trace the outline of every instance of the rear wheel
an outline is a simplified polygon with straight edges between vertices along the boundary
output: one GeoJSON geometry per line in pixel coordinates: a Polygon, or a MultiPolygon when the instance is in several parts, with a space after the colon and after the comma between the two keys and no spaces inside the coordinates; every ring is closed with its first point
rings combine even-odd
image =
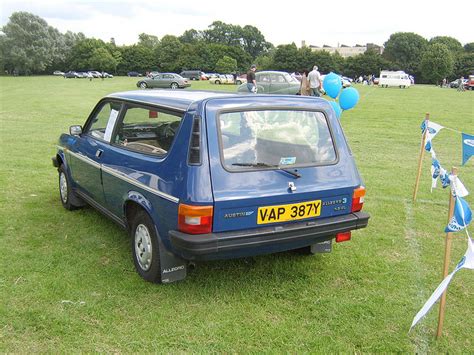
{"type": "Polygon", "coordinates": [[[171,88],[172,89],[178,89],[179,87],[178,83],[174,82],[173,83],[172,82],[170,86],[171,88]]]}
{"type": "Polygon", "coordinates": [[[144,210],[139,210],[132,218],[130,232],[132,253],[135,267],[140,276],[147,281],[155,283],[161,283],[161,269],[160,265],[158,237],[155,231],[155,227],[149,215],[144,210]]]}
{"type": "Polygon", "coordinates": [[[67,174],[66,169],[63,164],[58,168],[59,176],[59,191],[61,200],[63,207],[69,210],[74,210],[83,207],[84,205],[83,201],[72,191],[70,182],[67,174]]]}

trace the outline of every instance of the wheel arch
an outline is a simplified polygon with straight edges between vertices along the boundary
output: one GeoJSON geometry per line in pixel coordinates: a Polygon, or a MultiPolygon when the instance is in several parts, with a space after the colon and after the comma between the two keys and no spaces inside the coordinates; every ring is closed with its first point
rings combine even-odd
{"type": "Polygon", "coordinates": [[[127,228],[130,229],[130,223],[136,213],[140,210],[145,211],[156,224],[156,222],[153,217],[153,207],[150,201],[142,194],[136,191],[128,191],[123,207],[123,211],[127,228]]]}

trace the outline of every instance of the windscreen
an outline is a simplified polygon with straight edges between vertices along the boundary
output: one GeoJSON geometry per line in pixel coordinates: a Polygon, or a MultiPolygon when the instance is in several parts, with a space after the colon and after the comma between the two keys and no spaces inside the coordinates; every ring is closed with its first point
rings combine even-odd
{"type": "Polygon", "coordinates": [[[322,112],[291,110],[260,110],[223,113],[219,115],[219,122],[223,164],[227,170],[235,170],[276,167],[285,168],[290,168],[294,166],[304,166],[330,164],[335,162],[337,157],[326,118],[322,112]]]}

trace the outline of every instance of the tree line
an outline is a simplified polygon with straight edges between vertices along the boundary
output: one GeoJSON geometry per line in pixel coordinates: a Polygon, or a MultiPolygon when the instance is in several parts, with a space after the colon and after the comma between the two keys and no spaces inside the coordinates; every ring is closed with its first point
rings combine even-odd
{"type": "Polygon", "coordinates": [[[88,38],[82,33],[61,33],[40,17],[27,12],[14,12],[0,34],[0,67],[2,72],[26,74],[49,74],[55,70],[100,70],[124,76],[128,71],[144,72],[148,71],[179,72],[186,69],[199,69],[206,72],[245,72],[252,63],[256,63],[260,70],[270,69],[292,72],[312,68],[316,63],[323,74],[332,71],[351,77],[370,74],[378,75],[380,70],[402,70],[416,77],[417,82],[438,83],[445,77],[449,79],[474,74],[474,42],[463,45],[453,37],[439,36],[428,40],[418,34],[406,32],[393,33],[384,44],[384,54],[369,49],[365,53],[352,57],[344,58],[338,53],[331,54],[326,51],[313,51],[308,47],[298,48],[294,43],[276,46],[268,42],[258,28],[249,25],[243,26],[229,24],[219,21],[213,22],[207,29],[200,31],[193,29],[186,30],[181,36],[166,35],[161,38],[147,33],[139,34],[137,44],[117,46],[113,38],[108,42],[93,38],[88,38]]]}

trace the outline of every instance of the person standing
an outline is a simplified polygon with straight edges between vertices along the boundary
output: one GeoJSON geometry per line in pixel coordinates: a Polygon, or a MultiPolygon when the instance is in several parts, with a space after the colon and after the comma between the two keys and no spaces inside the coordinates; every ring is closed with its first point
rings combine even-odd
{"type": "Polygon", "coordinates": [[[252,65],[250,69],[247,73],[247,85],[248,91],[253,93],[257,93],[257,86],[255,72],[257,67],[255,66],[257,65],[252,65]]]}
{"type": "Polygon", "coordinates": [[[308,70],[304,70],[303,73],[300,86],[300,95],[303,96],[312,96],[312,90],[310,86],[310,83],[308,79],[309,72],[308,70]]]}
{"type": "Polygon", "coordinates": [[[312,96],[320,97],[321,96],[321,92],[320,90],[322,86],[321,76],[318,70],[318,67],[315,65],[312,70],[308,75],[309,82],[312,96]]]}

